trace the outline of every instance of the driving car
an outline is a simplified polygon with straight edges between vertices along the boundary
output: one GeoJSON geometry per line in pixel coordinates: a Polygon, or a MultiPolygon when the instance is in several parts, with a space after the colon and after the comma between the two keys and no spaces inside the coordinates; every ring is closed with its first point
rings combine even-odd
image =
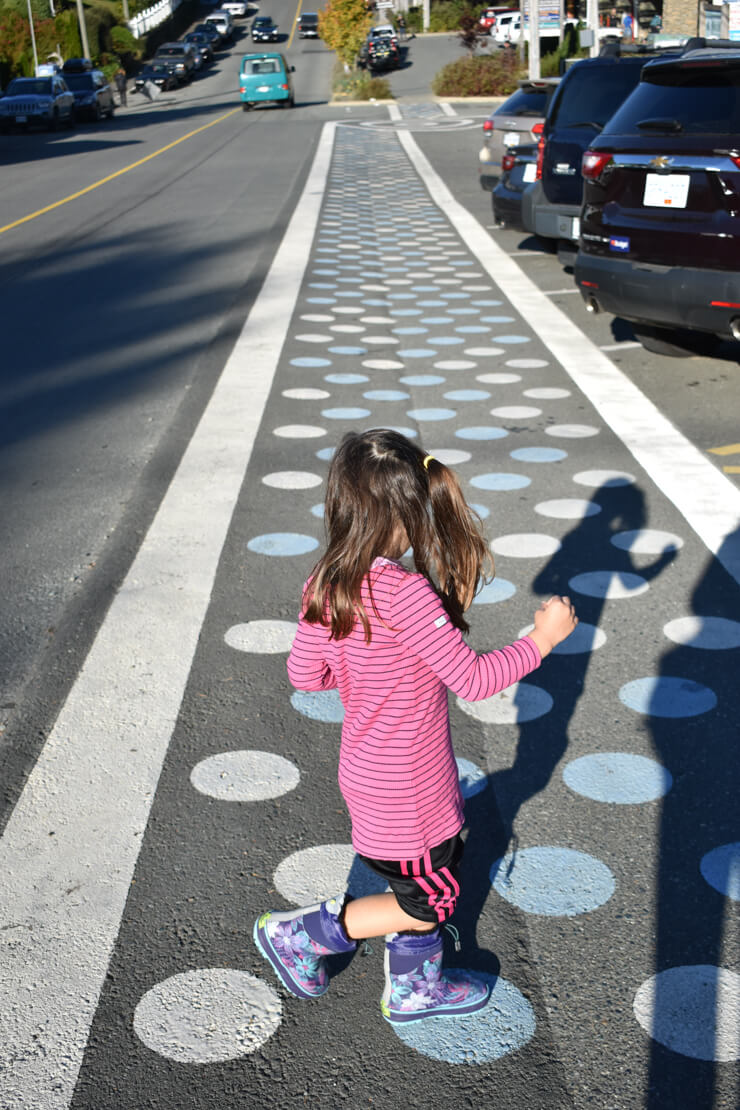
{"type": "Polygon", "coordinates": [[[297,22],[299,38],[317,38],[319,34],[318,27],[318,14],[314,12],[304,12],[298,18],[297,22]]]}
{"type": "Polygon", "coordinates": [[[193,29],[193,33],[203,34],[210,39],[211,45],[214,52],[220,47],[224,40],[216,25],[212,23],[199,23],[193,29]]]}
{"type": "Polygon", "coordinates": [[[202,64],[209,64],[213,61],[214,55],[214,49],[211,38],[203,32],[194,32],[187,33],[184,37],[183,41],[193,46],[200,56],[202,64]]]}
{"type": "Polygon", "coordinates": [[[239,84],[240,98],[244,111],[250,110],[255,104],[265,102],[278,102],[282,108],[292,108],[295,104],[294,92],[291,74],[295,71],[295,67],[288,64],[284,54],[277,53],[250,53],[242,56],[239,72],[239,84]]]}
{"type": "Polygon", "coordinates": [[[194,52],[188,44],[177,42],[169,42],[161,45],[154,54],[154,62],[171,62],[177,79],[182,83],[193,79],[196,67],[194,56],[194,52]]]}
{"type": "Polygon", "coordinates": [[[575,267],[576,281],[590,310],[602,309],[631,321],[636,335],[646,349],[661,354],[692,354],[692,340],[740,339],[740,272],[737,247],[740,236],[740,44],[698,39],[679,57],[652,61],[643,68],[639,84],[583,155],[584,194],[580,246],[575,267]]]}
{"type": "Polygon", "coordinates": [[[76,117],[74,96],[61,76],[55,75],[44,77],[15,78],[9,84],[5,94],[0,100],[0,125],[5,130],[15,127],[29,128],[34,125],[44,126],[49,130],[55,130],[63,120],[70,128],[74,126],[76,117]]]}
{"type": "Polygon", "coordinates": [[[479,152],[479,179],[483,189],[490,189],[495,185],[501,171],[501,161],[507,148],[513,148],[522,143],[536,142],[542,129],[539,125],[544,122],[549,103],[560,81],[559,77],[534,79],[524,79],[519,82],[519,88],[483,122],[483,144],[479,152]]]}
{"type": "Polygon", "coordinates": [[[232,40],[234,27],[233,18],[230,12],[220,9],[209,13],[206,17],[205,22],[216,27],[222,36],[222,41],[228,41],[232,40]]]}
{"type": "Polygon", "coordinates": [[[234,17],[244,18],[248,15],[249,5],[245,0],[223,0],[220,6],[222,10],[227,11],[234,17]]]}
{"type": "Polygon", "coordinates": [[[149,81],[164,91],[168,91],[178,87],[179,82],[175,74],[173,65],[163,61],[158,62],[154,61],[142,67],[134,80],[135,91],[140,92],[149,81]]]}
{"type": "Polygon", "coordinates": [[[251,34],[252,40],[256,42],[267,41],[278,41],[280,36],[279,33],[278,25],[274,23],[271,17],[263,16],[254,17],[251,28],[251,34]]]}
{"type": "Polygon", "coordinates": [[[115,107],[113,93],[110,85],[101,71],[96,69],[80,73],[70,72],[64,74],[65,83],[73,94],[77,119],[85,116],[96,121],[113,118],[115,107]]]}

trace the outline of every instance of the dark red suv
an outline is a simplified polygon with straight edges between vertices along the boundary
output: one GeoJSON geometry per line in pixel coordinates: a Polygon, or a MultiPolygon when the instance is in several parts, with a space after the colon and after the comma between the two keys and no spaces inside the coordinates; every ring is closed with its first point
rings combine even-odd
{"type": "Polygon", "coordinates": [[[580,244],[575,269],[576,280],[591,310],[604,309],[633,322],[635,332],[649,350],[679,354],[685,330],[740,340],[740,47],[735,43],[719,43],[688,51],[680,57],[652,62],[643,68],[640,83],[583,156],[582,172],[585,182],[580,244]]]}

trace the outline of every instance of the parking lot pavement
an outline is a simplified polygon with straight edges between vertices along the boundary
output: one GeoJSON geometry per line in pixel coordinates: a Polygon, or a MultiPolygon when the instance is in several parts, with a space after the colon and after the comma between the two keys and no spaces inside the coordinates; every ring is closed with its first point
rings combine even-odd
{"type": "Polygon", "coordinates": [[[737,894],[736,658],[740,637],[737,489],[687,441],[453,200],[407,129],[329,125],[284,242],[188,451],[3,837],[5,980],[13,985],[0,1049],[11,1067],[6,1106],[95,1108],[277,1106],[419,1107],[432,1101],[478,1108],[504,1096],[507,1109],[728,1107],[734,1105],[740,984],[731,909],[737,894]],[[301,589],[322,541],[322,493],[328,460],[345,430],[378,425],[398,427],[457,472],[491,539],[498,575],[472,605],[472,642],[480,651],[515,639],[541,597],[568,593],[575,599],[580,627],[531,679],[485,703],[452,702],[451,713],[468,826],[457,962],[490,977],[493,1002],[478,1014],[390,1028],[378,1013],[383,968],[377,951],[335,971],[328,998],[306,1005],[282,994],[250,941],[256,914],[374,885],[352,850],[335,774],[342,708],[334,695],[302,695],[290,689],[284,667],[301,589]]]}

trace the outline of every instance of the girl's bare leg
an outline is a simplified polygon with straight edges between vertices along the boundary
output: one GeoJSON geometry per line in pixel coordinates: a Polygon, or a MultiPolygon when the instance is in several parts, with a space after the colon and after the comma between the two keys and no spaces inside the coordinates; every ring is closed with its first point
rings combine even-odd
{"type": "Polygon", "coordinates": [[[344,915],[344,926],[349,938],[357,940],[381,936],[388,933],[405,931],[426,932],[435,928],[434,924],[421,921],[408,915],[399,905],[393,892],[368,896],[351,901],[347,906],[344,915]]]}

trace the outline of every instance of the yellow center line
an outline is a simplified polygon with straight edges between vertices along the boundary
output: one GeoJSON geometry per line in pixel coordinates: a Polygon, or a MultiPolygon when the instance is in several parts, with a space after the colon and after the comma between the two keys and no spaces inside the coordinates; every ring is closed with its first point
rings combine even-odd
{"type": "Polygon", "coordinates": [[[740,466],[723,466],[723,472],[729,474],[740,474],[740,466]]]}
{"type": "Polygon", "coordinates": [[[709,453],[710,453],[722,456],[731,454],[740,453],[740,443],[736,443],[709,449],[709,453]]]}
{"type": "Polygon", "coordinates": [[[79,198],[122,175],[127,173],[203,131],[223,121],[242,109],[240,107],[231,110],[206,124],[195,129],[139,160],[64,198],[42,208],[0,228],[0,234],[4,233],[72,201],[79,198]]]}
{"type": "Polygon", "coordinates": [[[298,19],[300,15],[302,0],[298,0],[295,15],[288,40],[285,48],[289,50],[292,44],[298,19]]]}

